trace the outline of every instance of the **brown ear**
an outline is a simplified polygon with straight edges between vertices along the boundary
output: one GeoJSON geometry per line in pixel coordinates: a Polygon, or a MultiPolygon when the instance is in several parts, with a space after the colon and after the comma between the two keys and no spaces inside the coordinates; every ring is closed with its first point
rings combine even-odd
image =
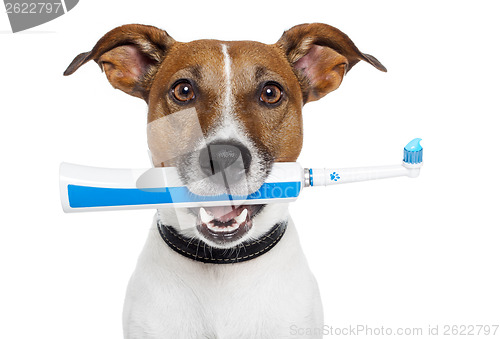
{"type": "Polygon", "coordinates": [[[79,54],[66,69],[63,75],[71,75],[81,66],[91,60],[96,61],[104,72],[112,86],[121,90],[128,94],[147,100],[152,78],[169,49],[176,42],[166,32],[156,27],[136,24],[131,24],[118,27],[104,35],[90,52],[79,54]]]}
{"type": "Polygon", "coordinates": [[[288,60],[293,67],[300,81],[303,93],[304,103],[317,100],[339,87],[345,74],[360,60],[366,61],[381,71],[386,72],[386,68],[373,56],[361,53],[348,36],[332,26],[318,23],[297,25],[285,32],[275,45],[283,50],[288,60]]]}

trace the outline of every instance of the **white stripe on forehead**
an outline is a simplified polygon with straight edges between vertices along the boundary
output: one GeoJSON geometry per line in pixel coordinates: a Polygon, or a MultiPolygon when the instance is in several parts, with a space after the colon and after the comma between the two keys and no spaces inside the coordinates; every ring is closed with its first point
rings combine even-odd
{"type": "Polygon", "coordinates": [[[223,74],[224,78],[220,85],[223,87],[221,105],[221,118],[217,127],[212,135],[214,139],[220,139],[225,140],[234,139],[242,141],[244,138],[243,127],[239,124],[235,115],[235,103],[234,94],[232,88],[232,77],[233,79],[232,61],[228,51],[228,46],[222,42],[221,47],[223,58],[223,74]]]}
{"type": "Polygon", "coordinates": [[[222,44],[222,52],[224,56],[224,71],[225,83],[224,99],[223,116],[228,117],[232,113],[233,109],[233,101],[231,87],[232,73],[231,68],[232,66],[231,59],[228,52],[228,47],[226,44],[222,44]]]}

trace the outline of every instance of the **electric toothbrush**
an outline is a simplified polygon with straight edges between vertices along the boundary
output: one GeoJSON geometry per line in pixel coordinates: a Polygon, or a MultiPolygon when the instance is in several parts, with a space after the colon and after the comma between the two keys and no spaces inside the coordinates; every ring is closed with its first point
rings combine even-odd
{"type": "Polygon", "coordinates": [[[60,167],[60,190],[62,206],[65,212],[75,212],[101,210],[143,209],[150,208],[154,209],[170,207],[198,207],[261,204],[296,201],[303,187],[325,186],[403,176],[413,178],[417,177],[423,164],[422,160],[423,150],[420,144],[421,139],[415,138],[405,146],[402,165],[349,168],[303,168],[298,162],[289,162],[275,163],[266,181],[256,192],[243,196],[230,194],[201,196],[193,194],[183,184],[175,167],[161,167],[142,170],[100,168],[64,163],[60,167]]]}

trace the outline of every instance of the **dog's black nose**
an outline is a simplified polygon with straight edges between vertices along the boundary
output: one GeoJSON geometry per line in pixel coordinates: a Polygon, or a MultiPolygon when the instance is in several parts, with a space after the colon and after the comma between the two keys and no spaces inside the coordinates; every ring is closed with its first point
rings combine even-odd
{"type": "Polygon", "coordinates": [[[251,163],[251,155],[249,150],[242,144],[235,142],[229,142],[212,142],[200,151],[199,161],[202,172],[213,181],[219,184],[227,186],[233,183],[240,181],[248,171],[251,163]]]}

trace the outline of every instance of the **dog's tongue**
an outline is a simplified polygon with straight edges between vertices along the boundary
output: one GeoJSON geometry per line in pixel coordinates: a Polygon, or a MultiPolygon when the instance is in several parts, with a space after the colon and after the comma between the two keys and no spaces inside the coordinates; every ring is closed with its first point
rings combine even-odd
{"type": "Polygon", "coordinates": [[[244,207],[242,206],[219,206],[215,207],[206,207],[205,209],[213,216],[220,221],[225,222],[227,222],[233,219],[239,215],[243,211],[244,207]]]}

